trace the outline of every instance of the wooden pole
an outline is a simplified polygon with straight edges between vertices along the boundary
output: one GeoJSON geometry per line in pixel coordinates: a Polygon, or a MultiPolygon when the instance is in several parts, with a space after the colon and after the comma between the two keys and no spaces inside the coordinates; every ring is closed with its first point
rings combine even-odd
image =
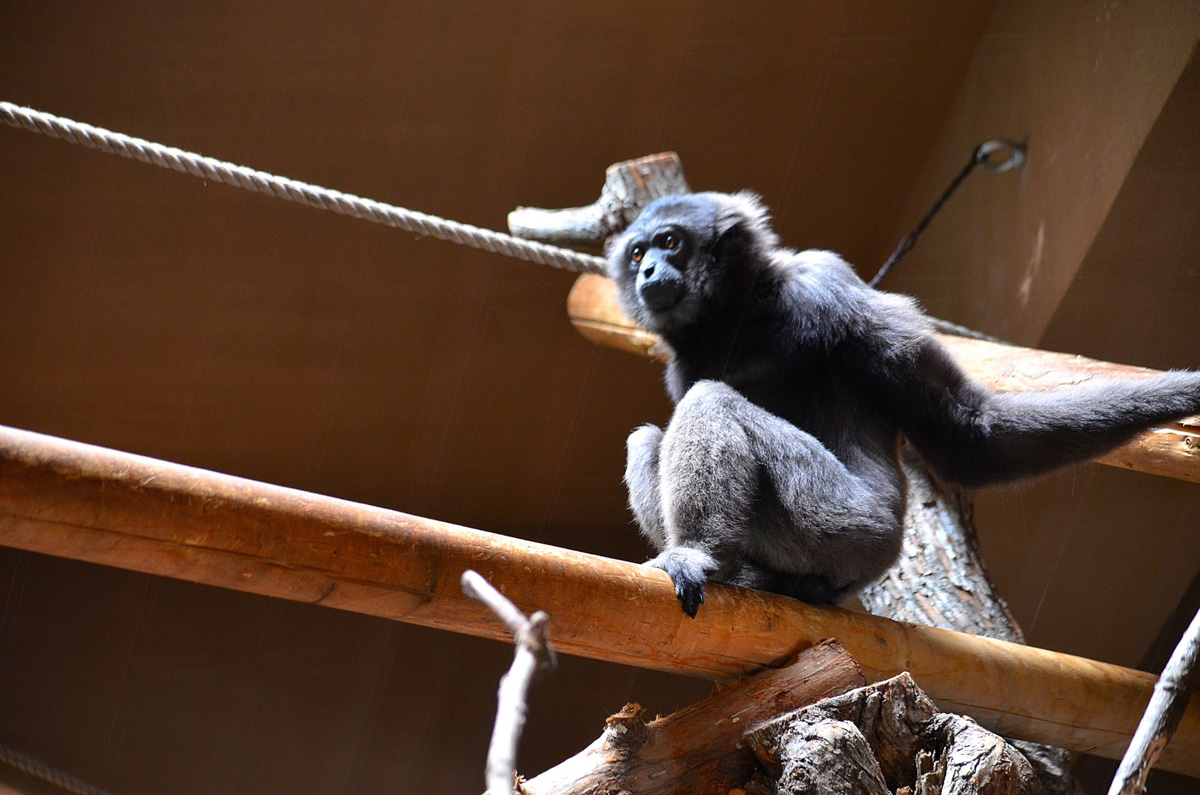
{"type": "MultiPolygon", "coordinates": [[[[996,389],[1004,391],[1043,391],[1100,376],[1146,377],[1157,372],[1149,369],[1109,363],[1078,356],[942,335],[942,341],[969,375],[996,389]]],[[[659,360],[666,358],[654,335],[638,327],[619,310],[614,299],[615,286],[608,278],[586,274],[578,279],[568,299],[568,314],[572,323],[583,336],[600,344],[659,360]]],[[[1200,483],[1200,416],[1151,429],[1123,447],[1097,460],[1108,465],[1200,483]]]]}
{"type": "MultiPolygon", "coordinates": [[[[702,677],[727,680],[764,666],[777,665],[824,638],[836,638],[856,657],[870,682],[907,671],[944,710],[968,714],[995,732],[1119,759],[1151,695],[1155,679],[1147,674],[1066,655],[940,629],[907,625],[862,613],[810,606],[779,596],[714,584],[697,620],[682,614],[667,575],[643,566],[491,534],[418,517],[17,430],[0,428],[0,544],[12,547],[352,611],[499,640],[510,638],[483,606],[463,595],[458,584],[463,571],[473,567],[527,614],[541,609],[554,616],[554,644],[560,652],[702,677]]],[[[1166,769],[1200,776],[1200,701],[1190,706],[1158,763],[1166,769]]]]}

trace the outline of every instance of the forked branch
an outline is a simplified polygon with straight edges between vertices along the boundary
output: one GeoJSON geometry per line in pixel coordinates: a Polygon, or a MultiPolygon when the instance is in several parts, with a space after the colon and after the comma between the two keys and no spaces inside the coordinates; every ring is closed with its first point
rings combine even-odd
{"type": "Polygon", "coordinates": [[[474,570],[465,570],[461,579],[464,593],[488,606],[513,634],[515,646],[514,660],[510,669],[502,678],[499,687],[497,713],[486,762],[487,791],[491,795],[515,792],[517,750],[526,719],[528,689],[537,671],[555,667],[555,658],[547,638],[548,616],[540,610],[528,618],[511,602],[474,570]]]}

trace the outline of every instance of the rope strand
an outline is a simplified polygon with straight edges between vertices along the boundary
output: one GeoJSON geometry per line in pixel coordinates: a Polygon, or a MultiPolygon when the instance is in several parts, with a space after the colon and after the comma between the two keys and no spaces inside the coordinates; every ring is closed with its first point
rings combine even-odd
{"type": "Polygon", "coordinates": [[[256,170],[13,104],[0,101],[0,121],[26,130],[112,154],[294,202],[511,257],[576,272],[603,273],[605,263],[601,258],[484,229],[256,170]]]}
{"type": "MultiPolygon", "coordinates": [[[[57,139],[270,196],[511,257],[580,273],[605,273],[602,258],[485,229],[264,172],[90,125],[0,100],[0,122],[57,139]]],[[[923,229],[975,166],[987,168],[986,155],[1003,145],[1013,150],[1013,156],[993,170],[1006,170],[1023,161],[1023,149],[1017,145],[996,141],[982,144],[968,164],[917,227],[903,241],[869,285],[876,286],[900,257],[907,253],[923,229]]],[[[995,338],[938,320],[940,331],[998,342],[995,338]]]]}

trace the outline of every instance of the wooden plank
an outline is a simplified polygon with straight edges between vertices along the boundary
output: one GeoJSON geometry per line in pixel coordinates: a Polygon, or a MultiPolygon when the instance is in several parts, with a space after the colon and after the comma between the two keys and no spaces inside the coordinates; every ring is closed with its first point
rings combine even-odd
{"type": "MultiPolygon", "coordinates": [[[[507,631],[478,603],[462,594],[458,581],[465,568],[475,568],[524,611],[544,610],[551,615],[553,644],[561,652],[713,679],[730,679],[764,666],[778,665],[825,638],[836,637],[854,656],[871,682],[907,671],[944,710],[966,713],[997,733],[1118,758],[1128,743],[1156,681],[1147,674],[1067,655],[940,629],[907,625],[863,613],[809,606],[781,596],[713,585],[697,620],[683,615],[666,574],[639,565],[500,536],[423,518],[17,430],[0,428],[0,545],[358,612],[507,642],[507,631]]],[[[1200,699],[1195,699],[1158,763],[1168,769],[1200,776],[1200,699]]]]}
{"type": "MultiPolygon", "coordinates": [[[[999,391],[1047,391],[1061,386],[1082,383],[1096,376],[1145,377],[1159,372],[1150,369],[1104,362],[1079,356],[941,335],[941,340],[968,374],[999,391]]],[[[609,279],[597,275],[584,275],[577,280],[568,299],[568,316],[580,334],[596,343],[663,361],[667,356],[658,347],[657,337],[637,326],[619,310],[614,300],[615,286],[609,279]]],[[[1200,483],[1200,416],[1157,427],[1140,435],[1128,444],[1099,459],[1100,463],[1152,474],[1200,483]]]]}

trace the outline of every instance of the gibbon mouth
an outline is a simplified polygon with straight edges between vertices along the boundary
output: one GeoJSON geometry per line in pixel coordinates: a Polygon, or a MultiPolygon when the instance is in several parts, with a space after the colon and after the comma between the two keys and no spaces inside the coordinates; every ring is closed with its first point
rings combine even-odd
{"type": "Polygon", "coordinates": [[[651,311],[660,312],[672,309],[680,302],[685,292],[685,285],[681,279],[660,278],[643,282],[638,288],[638,294],[641,301],[651,311]]]}

